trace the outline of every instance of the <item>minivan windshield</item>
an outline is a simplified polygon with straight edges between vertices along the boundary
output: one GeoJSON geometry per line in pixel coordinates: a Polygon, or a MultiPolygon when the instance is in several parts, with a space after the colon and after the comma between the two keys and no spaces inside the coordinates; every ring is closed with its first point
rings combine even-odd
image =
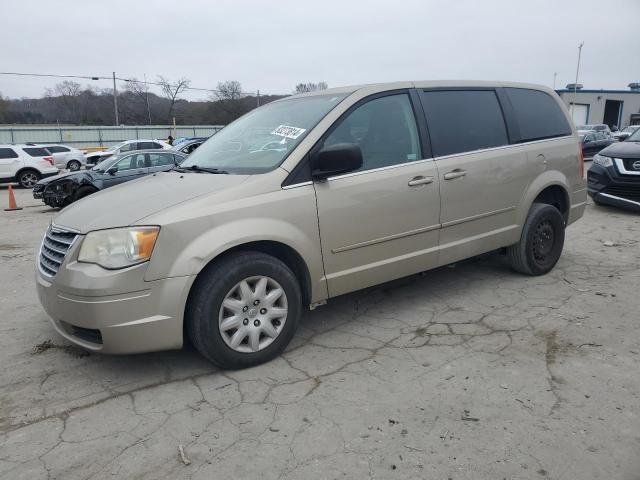
{"type": "Polygon", "coordinates": [[[329,94],[287,99],[271,103],[250,112],[228,125],[205,142],[181,164],[181,169],[199,168],[220,170],[230,174],[249,174],[262,173],[272,170],[281,164],[289,153],[298,145],[315,125],[346,97],[346,94],[329,94]]]}

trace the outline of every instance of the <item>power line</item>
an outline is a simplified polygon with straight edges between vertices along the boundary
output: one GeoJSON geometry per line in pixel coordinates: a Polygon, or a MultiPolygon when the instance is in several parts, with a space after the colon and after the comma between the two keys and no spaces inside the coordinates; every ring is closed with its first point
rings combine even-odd
{"type": "MultiPolygon", "coordinates": [[[[40,77],[69,78],[94,80],[112,80],[113,77],[79,75],[46,74],[38,73],[12,72],[0,72],[0,75],[29,76],[40,77]]],[[[149,85],[162,86],[162,83],[144,80],[138,80],[134,78],[128,78],[115,77],[115,79],[124,82],[144,84],[149,85]]],[[[184,90],[200,91],[218,94],[222,92],[217,89],[209,89],[189,86],[184,88],[184,90]]],[[[255,92],[241,92],[241,95],[247,96],[248,95],[252,95],[256,96],[261,93],[255,92]]],[[[266,96],[263,92],[262,96],[266,96]]]]}

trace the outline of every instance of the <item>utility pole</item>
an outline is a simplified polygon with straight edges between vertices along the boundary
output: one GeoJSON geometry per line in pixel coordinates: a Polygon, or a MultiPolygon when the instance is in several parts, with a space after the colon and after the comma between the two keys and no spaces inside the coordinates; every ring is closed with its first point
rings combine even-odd
{"type": "Polygon", "coordinates": [[[114,71],[113,73],[113,94],[114,100],[115,120],[115,126],[119,126],[118,106],[117,97],[116,76],[114,71]]]}
{"type": "Polygon", "coordinates": [[[581,42],[578,48],[579,52],[578,53],[578,57],[576,73],[574,88],[573,102],[571,106],[571,116],[573,120],[574,108],[575,104],[577,100],[577,89],[579,74],[581,58],[581,54],[584,43],[585,42],[581,42]]]}
{"type": "Polygon", "coordinates": [[[257,107],[261,106],[260,105],[260,93],[258,89],[257,91],[257,107]]]}

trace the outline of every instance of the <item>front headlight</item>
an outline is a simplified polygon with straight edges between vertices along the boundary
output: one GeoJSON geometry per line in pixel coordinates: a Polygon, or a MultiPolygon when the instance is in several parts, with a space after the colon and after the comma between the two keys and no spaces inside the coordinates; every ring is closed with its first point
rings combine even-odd
{"type": "Polygon", "coordinates": [[[608,157],[599,154],[595,154],[593,158],[593,162],[603,167],[608,167],[613,166],[613,162],[612,158],[608,157]]]}
{"type": "Polygon", "coordinates": [[[133,227],[94,231],[87,234],[82,243],[78,258],[78,262],[95,263],[107,269],[119,269],[142,263],[150,259],[160,228],[156,226],[145,226],[143,227],[133,227]]]}

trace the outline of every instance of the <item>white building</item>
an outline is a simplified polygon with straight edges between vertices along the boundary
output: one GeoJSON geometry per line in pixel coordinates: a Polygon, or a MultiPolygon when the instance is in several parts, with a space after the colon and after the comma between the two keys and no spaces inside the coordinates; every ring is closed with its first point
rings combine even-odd
{"type": "Polygon", "coordinates": [[[571,111],[576,125],[587,124],[606,124],[611,127],[615,125],[622,128],[628,125],[640,124],[640,83],[629,83],[629,90],[600,90],[584,89],[582,85],[578,85],[570,84],[564,89],[556,91],[571,111]]]}

